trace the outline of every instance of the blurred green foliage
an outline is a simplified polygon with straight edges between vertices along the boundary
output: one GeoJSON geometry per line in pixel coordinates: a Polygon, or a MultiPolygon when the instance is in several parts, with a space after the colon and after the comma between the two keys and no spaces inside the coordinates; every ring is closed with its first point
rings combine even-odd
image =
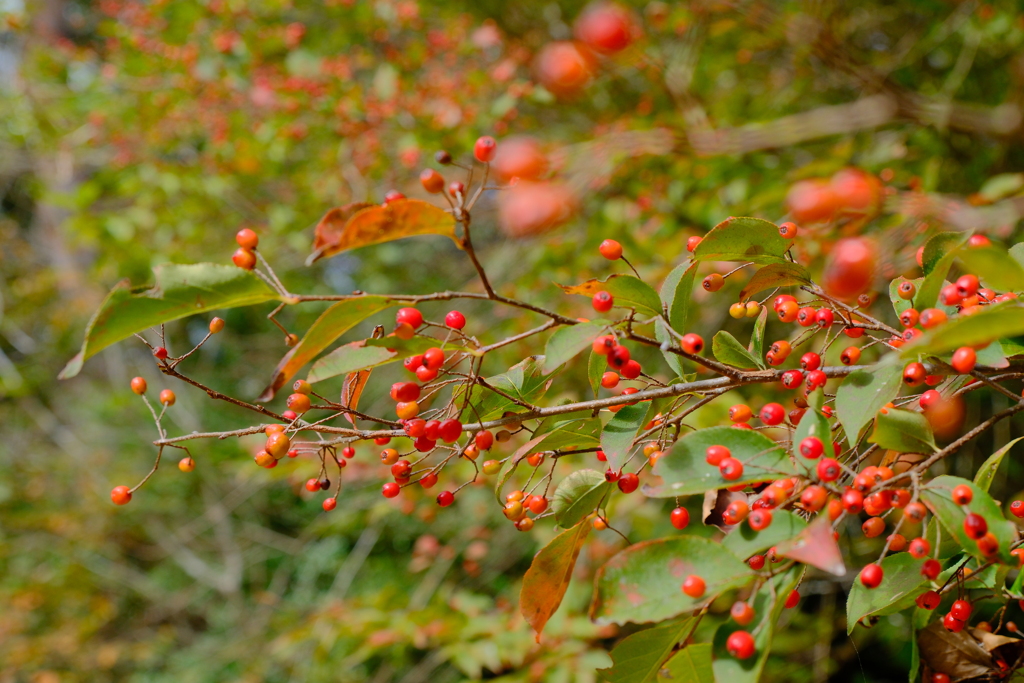
{"type": "MultiPolygon", "coordinates": [[[[519,579],[550,527],[520,535],[498,515],[488,486],[466,490],[456,515],[436,514],[431,506],[398,507],[380,499],[376,475],[356,465],[336,511],[327,515],[300,484],[316,471],[311,461],[269,471],[254,469],[242,447],[229,441],[197,445],[193,475],[165,466],[127,508],[112,508],[106,494],[114,484],[138,481],[152,465],[154,429],[127,381],[138,374],[163,387],[144,346],[127,341],[99,355],[74,382],[56,384],[56,373],[76,349],[89,314],[109,287],[124,277],[143,284],[158,262],[228,261],[239,226],[256,227],[263,249],[294,292],[422,292],[475,287],[472,269],[447,240],[423,238],[372,247],[304,269],[315,222],[328,208],[354,201],[378,201],[390,187],[420,197],[416,177],[438,148],[465,160],[477,135],[535,134],[553,149],[561,174],[582,194],[581,212],[567,227],[532,240],[509,239],[497,228],[491,192],[475,215],[475,239],[497,287],[574,316],[587,313],[552,286],[606,273],[595,246],[608,235],[620,240],[643,275],[658,283],[679,260],[687,239],[732,214],[780,218],[790,183],[855,164],[932,199],[978,193],[989,179],[1024,167],[1020,121],[1024,27],[1015,2],[856,2],[635,3],[646,35],[573,100],[559,101],[531,82],[530,56],[550,39],[565,39],[582,2],[490,2],[180,0],[156,2],[47,2],[0,4],[0,592],[0,681],[448,681],[485,678],[506,681],[593,681],[618,633],[587,622],[588,576],[623,543],[610,533],[591,540],[565,604],[538,646],[517,611],[519,579]],[[895,108],[874,126],[825,107],[889,95],[895,108]],[[633,135],[657,129],[675,134],[640,146],[633,135]],[[816,111],[819,117],[772,129],[781,117],[816,111]],[[738,146],[716,145],[708,132],[737,132],[738,146]]],[[[909,667],[908,621],[898,614],[845,638],[842,586],[824,579],[808,581],[801,610],[786,611],[766,677],[777,681],[898,680],[909,667]]],[[[189,372],[230,395],[254,397],[285,348],[258,306],[229,312],[227,330],[190,359],[189,372]]],[[[180,400],[167,417],[175,433],[236,428],[240,412],[186,387],[175,387],[180,400]]],[[[670,532],[661,502],[629,499],[613,509],[616,527],[634,541],[670,532]]],[[[891,213],[868,227],[895,246],[918,242],[923,223],[942,224],[941,210],[891,213]]],[[[537,324],[525,317],[468,305],[462,310],[496,338],[537,324]]],[[[951,463],[955,473],[968,473],[1016,428],[1008,424],[951,463]]],[[[701,297],[701,333],[737,325],[725,315],[732,284],[714,301],[701,297]]],[[[206,319],[169,326],[172,348],[187,349],[204,333],[206,319]]],[[[361,403],[369,413],[387,409],[383,370],[361,403]]],[[[303,330],[322,309],[310,307],[281,316],[288,329],[303,330]]],[[[1016,229],[1016,216],[977,226],[1004,239],[1016,229]]],[[[997,396],[971,399],[969,421],[1001,405],[997,396]]],[[[1002,500],[1021,485],[1021,466],[1010,462],[1002,500]]],[[[905,271],[913,255],[889,252],[889,275],[905,271]]],[[[727,405],[719,401],[695,419],[706,425],[721,419],[727,405]]],[[[539,349],[512,344],[500,360],[512,363],[539,349]]],[[[854,553],[878,554],[873,541],[855,539],[854,553]]],[[[563,386],[587,387],[579,368],[563,386]]],[[[697,639],[722,622],[708,619],[697,639]]]]}

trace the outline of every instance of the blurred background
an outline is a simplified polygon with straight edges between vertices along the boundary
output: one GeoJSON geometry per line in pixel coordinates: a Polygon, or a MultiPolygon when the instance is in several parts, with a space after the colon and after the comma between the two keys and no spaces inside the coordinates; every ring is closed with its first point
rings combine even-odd
{"type": "MultiPolygon", "coordinates": [[[[115,282],[151,283],[151,267],[164,262],[229,261],[240,226],[258,230],[261,249],[293,291],[411,293],[478,288],[471,266],[447,240],[425,237],[366,248],[304,267],[316,221],[330,208],[356,201],[379,202],[390,188],[425,198],[417,177],[439,148],[468,163],[477,136],[532,136],[518,144],[543,162],[535,183],[486,194],[474,214],[474,240],[497,288],[571,315],[587,315],[586,300],[568,301],[552,283],[575,283],[610,272],[595,248],[607,236],[621,241],[642,274],[656,285],[685,255],[685,240],[733,214],[778,220],[794,210],[793,184],[855,166],[883,179],[887,212],[864,227],[888,247],[883,276],[905,273],[929,229],[974,229],[1012,244],[1024,206],[1024,16],[1018,3],[940,0],[627,2],[635,41],[612,57],[583,55],[575,66],[539,57],[572,35],[584,1],[244,0],[0,0],[0,606],[0,683],[68,681],[595,681],[620,630],[593,626],[585,617],[591,571],[625,543],[610,531],[591,538],[563,606],[538,645],[517,611],[520,579],[537,547],[554,534],[548,524],[523,535],[504,520],[487,484],[465,490],[453,514],[441,514],[429,498],[381,499],[379,472],[353,466],[334,513],[301,486],[319,467],[302,459],[269,472],[251,465],[253,441],[201,442],[194,447],[195,473],[164,466],[124,509],[109,504],[110,488],[136,482],[152,467],[154,425],[127,382],[142,374],[156,390],[167,386],[142,343],[128,340],[101,353],[71,382],[55,378],[79,346],[90,314],[115,282]]],[[[898,614],[846,637],[843,584],[808,580],[801,609],[786,614],[765,678],[772,681],[904,681],[909,664],[908,623],[898,614]]],[[[219,390],[251,401],[287,348],[261,306],[226,312],[227,328],[187,362],[186,371],[219,390]]],[[[185,386],[173,386],[179,398],[166,420],[171,433],[232,429],[252,423],[249,415],[185,386]]],[[[671,533],[665,504],[634,497],[614,503],[612,521],[632,542],[671,533]]],[[[474,331],[494,341],[538,324],[508,311],[461,305],[474,331]]],[[[993,447],[1023,430],[1009,421],[949,464],[955,473],[972,472],[993,447]]],[[[730,286],[712,300],[701,293],[701,334],[739,324],[727,316],[730,286]]],[[[186,350],[205,334],[208,316],[168,326],[172,354],[186,350]]],[[[389,370],[381,370],[360,404],[369,413],[386,413],[389,370]]],[[[585,369],[573,367],[559,380],[553,401],[586,395],[585,369]]],[[[1024,468],[1014,462],[992,492],[1003,499],[1024,486],[1024,468]]],[[[495,373],[541,348],[520,343],[489,360],[495,373]]],[[[301,333],[323,309],[311,306],[279,316],[287,328],[301,333]]],[[[968,423],[1006,400],[975,391],[967,405],[968,423]]],[[[810,260],[840,233],[811,232],[805,246],[810,260]]],[[[710,424],[722,419],[731,399],[711,404],[695,421],[710,424]]],[[[428,318],[448,310],[424,306],[428,318]]]]}

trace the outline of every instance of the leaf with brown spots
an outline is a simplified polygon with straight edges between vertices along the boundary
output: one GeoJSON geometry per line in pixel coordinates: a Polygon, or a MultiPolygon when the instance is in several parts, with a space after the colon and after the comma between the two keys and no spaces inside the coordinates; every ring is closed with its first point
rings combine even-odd
{"type": "Polygon", "coordinates": [[[536,632],[536,641],[540,643],[540,635],[547,622],[559,607],[570,581],[575,564],[583,544],[591,528],[590,519],[584,519],[572,528],[561,533],[537,553],[524,577],[520,598],[520,607],[522,615],[536,632]]]}
{"type": "Polygon", "coordinates": [[[316,225],[313,252],[307,260],[307,266],[321,258],[332,256],[348,250],[417,235],[434,234],[447,236],[462,248],[455,234],[456,222],[451,214],[430,203],[414,199],[400,199],[384,205],[358,203],[332,209],[316,225]]]}

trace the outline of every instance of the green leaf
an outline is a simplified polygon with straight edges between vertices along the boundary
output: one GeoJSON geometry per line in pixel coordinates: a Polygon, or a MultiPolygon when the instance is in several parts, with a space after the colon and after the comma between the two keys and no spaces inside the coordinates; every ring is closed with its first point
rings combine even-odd
{"type": "Polygon", "coordinates": [[[367,296],[359,298],[341,301],[330,306],[313,324],[299,343],[282,358],[275,370],[271,381],[258,398],[262,402],[269,401],[282,386],[286,383],[304,366],[345,333],[370,316],[395,304],[384,296],[367,296]]]}
{"type": "Polygon", "coordinates": [[[762,307],[755,323],[754,329],[752,333],[750,346],[748,347],[751,353],[758,362],[760,367],[764,367],[764,340],[768,311],[767,307],[762,307]]]}
{"type": "Polygon", "coordinates": [[[1019,571],[1013,583],[1009,589],[1009,593],[1017,600],[1024,599],[1024,571],[1019,571]]]}
{"type": "Polygon", "coordinates": [[[603,473],[589,469],[582,469],[572,473],[560,482],[553,495],[551,502],[551,507],[558,525],[564,528],[571,528],[595,510],[611,489],[611,483],[606,481],[603,473]]]}
{"type": "Polygon", "coordinates": [[[111,345],[154,326],[207,311],[252,305],[283,298],[251,272],[232,266],[203,263],[190,265],[166,264],[154,267],[155,285],[147,289],[132,288],[127,280],[118,283],[107,296],[88,324],[81,350],[67,364],[60,374],[60,379],[69,379],[79,373],[85,361],[111,345]]]}
{"type": "Polygon", "coordinates": [[[603,355],[595,353],[592,350],[588,362],[588,379],[595,398],[598,396],[604,372],[607,370],[607,357],[603,355]]]}
{"type": "Polygon", "coordinates": [[[532,452],[545,451],[553,451],[563,449],[570,450],[574,448],[595,448],[599,446],[599,435],[602,427],[600,418],[572,418],[546,421],[534,432],[535,436],[545,437],[532,448],[532,452]]]}
{"type": "Polygon", "coordinates": [[[419,354],[440,344],[438,340],[425,337],[414,337],[408,340],[402,340],[395,337],[388,337],[380,339],[370,339],[353,342],[335,349],[315,362],[311,368],[307,380],[314,383],[359,370],[368,369],[419,354]]]}
{"type": "Polygon", "coordinates": [[[756,656],[743,660],[738,660],[728,654],[725,646],[728,636],[737,629],[735,623],[725,623],[715,632],[713,648],[717,655],[713,664],[715,679],[718,683],[757,683],[768,659],[775,628],[781,616],[787,597],[796,587],[805,568],[796,566],[787,571],[777,575],[765,582],[753,597],[752,602],[758,622],[748,627],[755,640],[756,656]]]}
{"type": "Polygon", "coordinates": [[[307,377],[308,381],[312,383],[320,382],[329,378],[381,365],[397,358],[397,354],[385,348],[364,346],[365,342],[360,340],[335,349],[314,363],[307,377]]]}
{"type": "Polygon", "coordinates": [[[1005,445],[989,457],[980,467],[976,473],[974,479],[974,483],[980,489],[987,492],[990,488],[992,482],[1004,457],[1008,454],[1012,447],[1024,437],[1018,437],[1005,445]]]}
{"type": "MultiPolygon", "coordinates": [[[[677,376],[681,376],[685,374],[682,356],[668,351],[662,351],[662,354],[670,368],[677,376]]],[[[667,324],[660,318],[655,320],[655,334],[656,340],[662,344],[673,342],[673,338],[667,328],[667,324]]]]}
{"type": "Polygon", "coordinates": [[[557,609],[561,602],[570,581],[573,569],[582,546],[591,528],[591,524],[585,521],[561,533],[537,553],[523,578],[523,583],[520,596],[520,607],[521,613],[537,634],[536,639],[540,642],[540,635],[547,622],[557,609]]]}
{"type": "Polygon", "coordinates": [[[760,367],[759,359],[754,357],[734,336],[725,330],[721,330],[713,337],[712,352],[717,360],[728,365],[745,369],[756,369],[760,367]]]}
{"type": "Polygon", "coordinates": [[[712,645],[708,643],[688,645],[675,654],[664,666],[664,671],[659,673],[658,680],[670,681],[674,683],[716,683],[712,659],[712,645]]]}
{"type": "Polygon", "coordinates": [[[644,494],[650,497],[671,497],[704,492],[734,485],[773,480],[797,473],[786,449],[757,431],[720,426],[697,430],[684,435],[656,463],[653,473],[663,478],[663,484],[656,487],[644,486],[644,494]],[[730,449],[733,457],[744,463],[743,476],[734,481],[725,481],[717,468],[706,463],[706,449],[713,445],[723,445],[730,449]]]}
{"type": "Polygon", "coordinates": [[[635,405],[627,405],[617,412],[605,426],[601,436],[601,448],[604,452],[610,469],[617,471],[621,469],[632,447],[638,433],[647,422],[646,417],[651,406],[650,402],[642,402],[635,405]]]}
{"type": "Polygon", "coordinates": [[[951,320],[942,325],[927,331],[912,342],[901,348],[900,356],[906,360],[927,355],[940,355],[964,346],[980,346],[1003,338],[1024,334],[1024,304],[1014,301],[985,306],[982,311],[972,315],[951,320]]]}
{"type": "Polygon", "coordinates": [[[993,202],[1016,194],[1024,190],[1024,173],[1005,173],[992,176],[983,182],[977,193],[978,196],[988,202],[993,202]]]}
{"type": "Polygon", "coordinates": [[[753,575],[749,567],[717,542],[694,536],[680,536],[644,542],[625,548],[599,569],[595,578],[595,591],[590,613],[592,619],[600,624],[629,622],[644,623],[660,621],[708,604],[721,592],[744,584],[753,575]],[[690,574],[702,577],[706,584],[705,594],[696,600],[681,591],[683,580],[690,574]]]}
{"type": "Polygon", "coordinates": [[[914,299],[915,308],[920,311],[933,306],[937,300],[945,279],[958,251],[969,239],[971,233],[957,232],[936,233],[925,245],[922,257],[924,279],[919,287],[914,299]]]}
{"type": "Polygon", "coordinates": [[[1010,256],[1016,260],[1019,265],[1024,266],[1024,242],[1018,243],[1009,248],[1008,253],[1009,251],[1010,256]]]}
{"type": "Polygon", "coordinates": [[[967,272],[977,274],[983,286],[1000,291],[1018,291],[1024,289],[1024,268],[1004,247],[992,245],[991,246],[963,248],[958,252],[957,257],[967,272]]]}
{"type": "MultiPolygon", "coordinates": [[[[693,617],[685,617],[631,634],[620,641],[610,653],[613,663],[611,667],[596,671],[606,683],[650,683],[654,681],[666,660],[671,656],[677,644],[684,641],[689,637],[697,623],[693,617]]],[[[708,655],[710,661],[710,649],[708,655]]]]}
{"type": "Polygon", "coordinates": [[[874,430],[869,440],[884,449],[892,450],[902,453],[922,453],[927,454],[935,451],[936,447],[930,424],[922,414],[913,411],[891,408],[877,413],[874,430]]]}
{"type": "Polygon", "coordinates": [[[598,322],[590,322],[561,328],[555,331],[548,340],[545,349],[545,360],[542,372],[550,373],[592,345],[594,340],[608,329],[607,324],[598,322]]]}
{"type": "Polygon", "coordinates": [[[922,560],[913,558],[909,553],[897,553],[888,556],[881,561],[884,579],[877,588],[868,589],[858,580],[854,580],[847,601],[847,626],[848,634],[852,632],[861,618],[871,615],[884,615],[896,613],[914,604],[915,598],[925,591],[930,582],[921,574],[922,560]]]}
{"type": "Polygon", "coordinates": [[[692,292],[697,272],[697,262],[688,261],[679,265],[670,272],[663,283],[660,294],[661,300],[667,313],[668,321],[673,328],[680,332],[685,332],[688,326],[692,302],[692,292]]]}
{"type": "Polygon", "coordinates": [[[807,285],[811,283],[809,274],[804,267],[788,261],[778,263],[772,263],[759,269],[739,293],[739,301],[748,300],[752,295],[768,289],[788,286],[807,285]]]}
{"type": "Polygon", "coordinates": [[[708,232],[694,251],[693,256],[698,261],[743,261],[763,264],[780,263],[785,260],[783,256],[792,244],[778,234],[778,226],[766,220],[746,217],[732,217],[720,223],[708,232]]]}
{"type": "Polygon", "coordinates": [[[902,367],[894,362],[884,361],[869,369],[855,371],[848,376],[838,388],[835,403],[837,418],[844,428],[850,447],[856,445],[861,429],[873,419],[881,408],[897,396],[902,385],[902,367]]]}
{"type": "MultiPolygon", "coordinates": [[[[542,371],[544,356],[530,356],[500,375],[486,378],[488,384],[526,403],[532,403],[544,395],[551,384],[552,376],[542,371]]],[[[522,411],[523,407],[503,396],[483,386],[475,385],[471,389],[470,400],[471,405],[462,414],[465,421],[486,420],[501,416],[505,411],[514,410],[522,411]]]]}
{"type": "Polygon", "coordinates": [[[1010,554],[1011,545],[1017,540],[1016,525],[1005,519],[1000,508],[988,493],[973,483],[963,479],[947,475],[941,475],[932,480],[921,493],[921,500],[933,513],[938,519],[946,533],[952,535],[963,549],[980,560],[985,559],[978,549],[976,541],[968,537],[963,528],[963,523],[967,513],[951,499],[953,487],[963,484],[969,486],[973,492],[973,499],[966,507],[970,511],[983,516],[988,524],[989,532],[996,536],[999,544],[999,557],[1003,562],[1012,566],[1017,566],[1017,559],[1010,554]]]}
{"type": "Polygon", "coordinates": [[[743,523],[725,536],[722,544],[738,557],[745,560],[753,555],[761,553],[782,542],[794,537],[807,527],[807,522],[800,517],[788,511],[776,508],[772,513],[772,522],[767,528],[760,531],[754,531],[747,523],[743,523]]]}
{"type": "Polygon", "coordinates": [[[565,293],[593,297],[598,291],[606,291],[613,295],[615,307],[634,308],[638,314],[649,316],[662,316],[662,310],[661,301],[655,291],[647,284],[634,276],[619,274],[609,276],[603,281],[593,279],[576,286],[558,285],[565,293]]]}

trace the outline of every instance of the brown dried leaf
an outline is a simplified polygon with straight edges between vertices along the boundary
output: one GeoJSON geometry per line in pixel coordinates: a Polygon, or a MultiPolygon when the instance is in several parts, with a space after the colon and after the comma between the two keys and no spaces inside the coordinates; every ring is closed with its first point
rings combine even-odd
{"type": "MultiPolygon", "coordinates": [[[[360,397],[367,384],[372,370],[363,370],[348,374],[344,382],[341,393],[341,404],[351,410],[357,410],[360,397]]],[[[350,414],[346,414],[345,417],[354,427],[356,418],[350,414]]]]}
{"type": "Polygon", "coordinates": [[[558,608],[569,584],[577,558],[591,528],[589,519],[583,519],[574,527],[562,532],[537,553],[524,577],[520,598],[521,613],[536,633],[536,641],[540,643],[540,635],[547,622],[558,608]]]}
{"type": "Polygon", "coordinates": [[[939,620],[932,623],[926,628],[918,632],[917,638],[921,658],[932,670],[946,673],[953,680],[967,679],[984,676],[992,672],[995,666],[992,656],[967,632],[952,633],[944,628],[939,620]]]}
{"type": "Polygon", "coordinates": [[[422,200],[410,199],[400,199],[384,205],[358,203],[332,209],[316,225],[313,252],[307,260],[308,265],[323,257],[329,257],[348,250],[417,235],[432,234],[448,236],[461,248],[460,244],[455,235],[456,223],[452,215],[440,208],[422,200]]]}

